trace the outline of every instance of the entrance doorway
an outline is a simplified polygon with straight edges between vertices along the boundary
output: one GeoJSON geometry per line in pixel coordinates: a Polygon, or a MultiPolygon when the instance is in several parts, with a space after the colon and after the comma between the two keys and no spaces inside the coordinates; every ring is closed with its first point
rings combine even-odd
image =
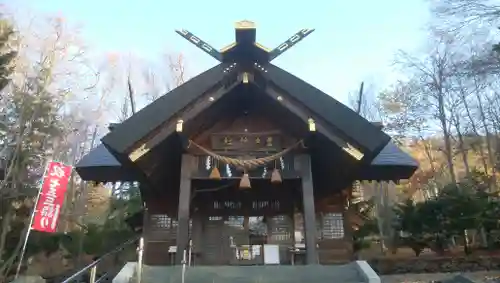
{"type": "Polygon", "coordinates": [[[280,263],[285,263],[289,261],[288,251],[294,242],[294,230],[293,219],[288,215],[276,215],[274,216],[210,216],[205,218],[202,224],[203,225],[201,241],[202,249],[202,262],[206,265],[258,265],[265,264],[265,250],[270,246],[277,247],[279,256],[280,263]]]}

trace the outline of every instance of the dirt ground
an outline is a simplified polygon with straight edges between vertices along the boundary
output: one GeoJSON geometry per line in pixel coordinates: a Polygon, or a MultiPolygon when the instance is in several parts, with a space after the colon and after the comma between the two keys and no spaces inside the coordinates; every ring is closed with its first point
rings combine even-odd
{"type": "Polygon", "coordinates": [[[474,282],[483,283],[487,282],[491,283],[496,282],[500,282],[500,271],[486,271],[484,272],[456,273],[443,273],[421,274],[409,274],[393,275],[389,275],[381,276],[381,282],[384,283],[428,283],[432,280],[443,280],[452,278],[454,276],[461,274],[466,277],[474,281],[474,282]]]}

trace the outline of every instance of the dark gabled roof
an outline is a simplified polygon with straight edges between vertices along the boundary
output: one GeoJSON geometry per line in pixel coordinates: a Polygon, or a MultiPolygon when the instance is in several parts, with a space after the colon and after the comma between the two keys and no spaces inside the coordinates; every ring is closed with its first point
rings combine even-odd
{"type": "Polygon", "coordinates": [[[219,52],[202,40],[186,30],[176,31],[183,37],[222,63],[199,75],[150,104],[118,126],[101,140],[115,154],[123,153],[140,140],[167,121],[193,101],[222,81],[228,73],[224,72],[225,67],[239,65],[234,71],[242,66],[241,72],[246,71],[251,63],[259,67],[253,70],[259,72],[266,82],[282,90],[307,108],[310,112],[323,120],[342,138],[362,151],[367,160],[371,160],[389,142],[390,137],[359,115],[335,99],[269,62],[314,31],[310,29],[302,29],[270,52],[264,49],[256,42],[256,34],[255,23],[248,21],[241,21],[236,24],[235,36],[236,42],[228,50],[219,52]]]}
{"type": "MultiPolygon", "coordinates": [[[[283,90],[314,113],[320,117],[343,136],[347,137],[354,141],[373,157],[386,145],[390,138],[371,123],[335,99],[285,71],[273,65],[269,64],[266,68],[268,72],[261,72],[264,78],[274,85],[283,90]]],[[[158,127],[207,91],[223,80],[225,75],[224,70],[225,65],[221,64],[196,77],[150,104],[118,126],[101,140],[101,141],[118,153],[123,153],[136,142],[158,127]]]]}
{"type": "Polygon", "coordinates": [[[394,180],[409,179],[418,168],[419,164],[416,160],[397,146],[394,142],[390,141],[372,161],[370,165],[361,170],[359,178],[362,180],[394,180]]]}
{"type": "Polygon", "coordinates": [[[102,181],[136,181],[132,174],[109,152],[103,144],[102,144],[91,150],[88,154],[87,154],[76,164],[75,169],[83,180],[102,181]]]}
{"type": "Polygon", "coordinates": [[[264,77],[286,92],[291,96],[321,117],[333,127],[345,136],[349,137],[359,143],[359,145],[368,150],[373,154],[377,154],[389,141],[390,137],[373,124],[337,100],[297,77],[276,66],[269,64],[266,68],[267,72],[263,73],[264,77]]]}
{"type": "Polygon", "coordinates": [[[119,153],[123,153],[136,142],[158,127],[194,100],[221,81],[225,75],[224,71],[225,65],[221,63],[197,76],[154,101],[120,124],[116,125],[113,131],[102,138],[102,142],[109,146],[115,151],[119,153]]]}
{"type": "Polygon", "coordinates": [[[412,157],[408,154],[401,150],[395,143],[391,141],[385,146],[379,154],[375,157],[371,163],[372,166],[404,166],[413,167],[417,169],[419,165],[417,161],[412,157]]]}
{"type": "MultiPolygon", "coordinates": [[[[393,141],[388,143],[365,170],[362,170],[360,179],[369,180],[387,180],[408,179],[415,171],[418,167],[418,162],[409,155],[400,149],[393,141]]],[[[104,145],[99,145],[82,158],[74,167],[83,180],[112,181],[134,181],[129,172],[123,168],[119,161],[108,151],[104,145]]]]}
{"type": "Polygon", "coordinates": [[[83,157],[76,165],[77,170],[79,168],[92,167],[118,167],[122,165],[106,148],[103,144],[100,144],[83,157]]]}
{"type": "Polygon", "coordinates": [[[103,145],[93,150],[77,164],[77,171],[84,178],[96,179],[92,177],[90,172],[95,171],[97,175],[106,177],[105,171],[117,178],[131,178],[132,174],[126,174],[125,167],[130,166],[122,154],[127,152],[131,147],[170,120],[183,109],[207,92],[212,90],[238,72],[247,72],[250,65],[255,64],[254,74],[255,82],[257,77],[263,81],[264,88],[268,86],[277,91],[281,91],[292,99],[303,105],[314,118],[320,120],[324,127],[360,150],[365,155],[363,165],[367,175],[374,175],[373,168],[380,169],[390,173],[391,168],[409,168],[403,175],[413,172],[415,166],[407,164],[396,165],[390,162],[408,161],[409,157],[393,144],[389,145],[390,139],[378,126],[374,125],[335,99],[282,69],[269,63],[273,58],[282,53],[307,36],[313,30],[305,29],[298,32],[270,52],[258,45],[255,38],[255,27],[253,23],[246,21],[238,23],[236,30],[236,41],[226,53],[217,51],[194,35],[184,30],[178,32],[183,37],[221,62],[224,62],[195,77],[161,97],[118,125],[102,139],[103,145]],[[266,56],[256,56],[264,52],[266,56]],[[401,153],[406,157],[395,156],[401,153]],[[124,162],[123,167],[118,160],[124,162]]]}

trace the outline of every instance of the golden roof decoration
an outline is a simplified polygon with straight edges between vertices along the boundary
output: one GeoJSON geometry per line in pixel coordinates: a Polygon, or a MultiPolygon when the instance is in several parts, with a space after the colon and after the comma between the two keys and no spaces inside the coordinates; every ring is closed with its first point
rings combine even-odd
{"type": "Polygon", "coordinates": [[[238,29],[252,29],[256,28],[256,26],[254,22],[247,20],[243,20],[235,23],[235,28],[238,29]]]}

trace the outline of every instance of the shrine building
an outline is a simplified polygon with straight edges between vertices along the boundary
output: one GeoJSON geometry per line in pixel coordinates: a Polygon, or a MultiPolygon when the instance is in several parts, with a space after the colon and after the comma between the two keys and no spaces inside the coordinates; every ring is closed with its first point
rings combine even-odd
{"type": "Polygon", "coordinates": [[[176,32],[219,62],[216,66],[191,79],[145,107],[123,122],[112,126],[99,145],[80,160],[75,168],[83,180],[98,182],[138,182],[145,210],[140,215],[141,232],[145,240],[145,265],[164,265],[179,264],[187,250],[195,265],[258,265],[270,262],[281,264],[325,264],[352,259],[352,233],[363,221],[350,204],[353,185],[358,181],[394,182],[410,178],[419,165],[415,160],[398,148],[378,123],[370,122],[332,97],[277,66],[270,63],[315,30],[303,29],[275,48],[268,49],[256,41],[256,27],[251,21],[236,23],[234,43],[219,51],[186,30],[176,32]]]}

